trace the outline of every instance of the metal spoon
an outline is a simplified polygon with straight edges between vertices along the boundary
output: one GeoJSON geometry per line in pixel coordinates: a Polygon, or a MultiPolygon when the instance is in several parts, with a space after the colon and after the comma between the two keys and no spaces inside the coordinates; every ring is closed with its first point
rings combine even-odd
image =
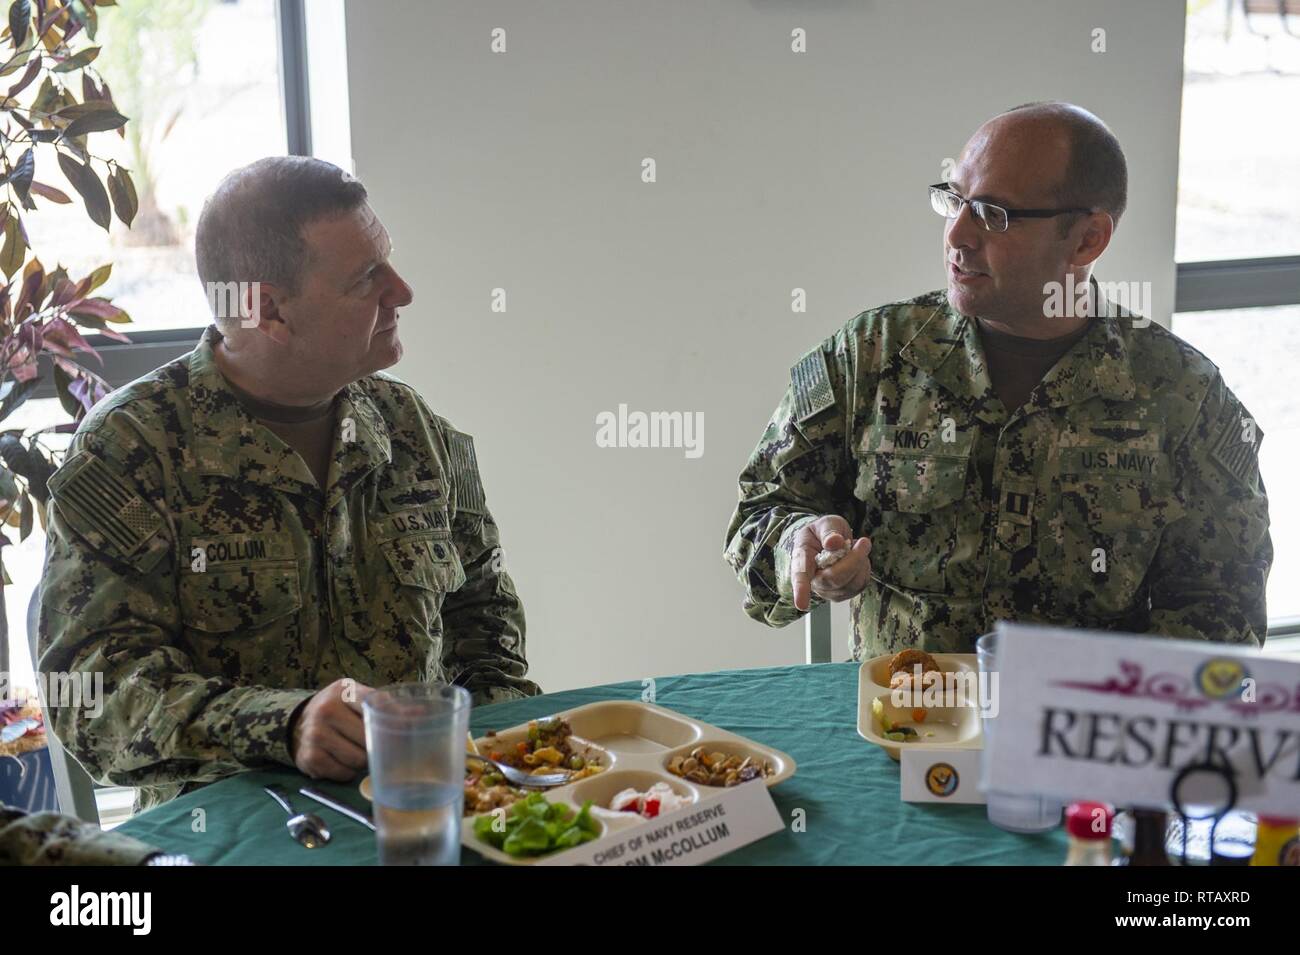
{"type": "Polygon", "coordinates": [[[567,772],[544,774],[530,774],[492,759],[471,753],[467,753],[466,760],[477,760],[490,766],[512,784],[519,787],[536,788],[551,788],[564,785],[571,781],[572,774],[567,772]]]}
{"type": "Polygon", "coordinates": [[[286,824],[290,834],[296,841],[308,849],[312,849],[327,844],[331,838],[329,829],[320,817],[312,813],[297,813],[288,800],[288,794],[278,785],[265,786],[263,790],[274,799],[291,817],[286,824]]]}

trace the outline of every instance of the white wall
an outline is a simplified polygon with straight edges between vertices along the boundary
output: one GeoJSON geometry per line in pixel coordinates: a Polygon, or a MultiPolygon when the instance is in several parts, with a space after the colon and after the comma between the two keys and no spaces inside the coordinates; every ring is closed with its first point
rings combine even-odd
{"type": "MultiPolygon", "coordinates": [[[[985,117],[1027,100],[1061,98],[1089,107],[1111,125],[1128,151],[1131,207],[1097,277],[1154,283],[1156,319],[1167,322],[1174,292],[1173,237],[1183,25],[1183,0],[998,0],[991,2],[576,0],[347,0],[347,35],[352,141],[356,168],[396,243],[395,263],[417,291],[401,322],[407,355],[395,371],[420,388],[435,409],[475,436],[487,491],[527,613],[533,673],[546,690],[677,672],[795,663],[802,658],[802,627],[771,631],[741,614],[741,589],[720,557],[737,475],[785,388],[789,364],[858,311],[942,285],[941,221],[930,211],[925,190],[985,117]],[[704,457],[688,461],[681,450],[598,449],[595,416],[622,403],[639,410],[703,411],[706,420],[704,457]],[[790,314],[793,287],[807,289],[808,314],[790,314]],[[658,182],[640,182],[642,157],[656,158],[658,182]],[[790,30],[806,29],[808,53],[790,52],[790,30]],[[490,311],[492,288],[506,288],[508,312],[490,311]],[[488,50],[494,27],[506,29],[507,53],[488,50]],[[1106,29],[1106,53],[1090,51],[1097,27],[1106,29]]],[[[837,615],[837,652],[848,637],[843,609],[837,615]]]]}

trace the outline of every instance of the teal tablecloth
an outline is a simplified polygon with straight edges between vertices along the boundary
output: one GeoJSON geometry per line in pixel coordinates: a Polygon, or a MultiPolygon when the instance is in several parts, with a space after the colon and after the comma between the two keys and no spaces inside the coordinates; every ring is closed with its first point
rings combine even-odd
{"type": "MultiPolygon", "coordinates": [[[[656,703],[764,743],[790,754],[797,763],[797,775],[772,789],[774,801],[788,828],[724,857],[724,863],[753,865],[898,864],[1061,864],[1067,851],[1063,831],[1029,837],[1003,832],[987,823],[984,806],[909,804],[900,801],[898,767],[881,750],[861,739],[856,732],[857,665],[847,663],[731,671],[658,678],[656,703]],[[789,829],[797,810],[803,810],[804,832],[789,829]]],[[[327,847],[309,851],[295,844],[284,829],[285,813],[259,787],[276,780],[294,792],[309,780],[293,771],[246,773],[203,788],[140,815],[121,826],[120,831],[172,852],[184,852],[204,864],[265,865],[367,865],[376,863],[373,833],[298,794],[294,802],[323,816],[335,837],[327,847]]],[[[640,699],[643,689],[640,681],[561,692],[474,710],[470,725],[475,736],[599,700],[640,699]]],[[[318,787],[359,808],[368,805],[354,786],[317,782],[318,787]]],[[[462,863],[482,862],[475,853],[462,850],[462,863]]]]}

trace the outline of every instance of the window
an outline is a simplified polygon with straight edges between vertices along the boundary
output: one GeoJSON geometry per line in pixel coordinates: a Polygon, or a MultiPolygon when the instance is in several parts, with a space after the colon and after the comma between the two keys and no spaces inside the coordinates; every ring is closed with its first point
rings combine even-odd
{"type": "Polygon", "coordinates": [[[1300,254],[1300,120],[1300,3],[1289,4],[1294,11],[1286,25],[1276,11],[1245,14],[1243,8],[1264,6],[1219,0],[1191,0],[1187,14],[1176,245],[1176,260],[1191,261],[1300,254]]]}
{"type": "MultiPolygon", "coordinates": [[[[121,0],[117,7],[104,9],[96,42],[103,47],[95,65],[111,89],[119,110],[130,118],[123,137],[102,137],[104,158],[115,159],[131,170],[141,206],[130,231],[115,223],[111,235],[89,221],[79,203],[44,207],[29,219],[34,248],[56,251],[73,274],[82,274],[110,260],[114,271],[102,291],[133,316],[126,333],[205,326],[210,322],[206,300],[195,274],[193,247],[195,225],[204,200],[225,173],[257,158],[286,152],[286,131],[279,85],[275,0],[240,0],[215,4],[209,0],[171,0],[161,4],[140,0],[121,0]]],[[[72,196],[76,194],[54,167],[37,176],[72,196]]]]}
{"type": "Polygon", "coordinates": [[[1259,462],[1268,493],[1275,558],[1269,581],[1270,650],[1296,652],[1278,637],[1300,635],[1300,592],[1287,584],[1300,578],[1300,492],[1289,479],[1300,458],[1300,398],[1295,397],[1292,381],[1300,349],[1300,178],[1300,125],[1293,121],[1300,98],[1300,2],[1287,0],[1285,15],[1276,3],[1188,0],[1176,242],[1178,285],[1173,331],[1207,354],[1221,369],[1226,382],[1259,423],[1265,437],[1259,462]]]}
{"type": "Polygon", "coordinates": [[[1265,435],[1260,454],[1261,471],[1268,493],[1274,555],[1267,595],[1270,619],[1300,618],[1300,590],[1294,584],[1300,577],[1300,489],[1288,477],[1300,471],[1300,393],[1294,387],[1295,368],[1300,367],[1300,305],[1260,309],[1228,310],[1178,314],[1173,321],[1180,336],[1211,357],[1220,368],[1226,384],[1244,404],[1265,435]]]}

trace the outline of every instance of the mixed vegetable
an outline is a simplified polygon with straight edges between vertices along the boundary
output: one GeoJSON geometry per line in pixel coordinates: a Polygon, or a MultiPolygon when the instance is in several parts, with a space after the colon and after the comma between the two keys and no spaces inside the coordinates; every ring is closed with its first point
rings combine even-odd
{"type": "Polygon", "coordinates": [[[477,761],[469,761],[466,768],[464,808],[464,815],[475,815],[511,805],[526,794],[524,790],[506,783],[503,776],[496,770],[477,761]]]}
{"type": "MultiPolygon", "coordinates": [[[[915,728],[908,725],[892,722],[885,711],[882,700],[878,698],[873,700],[872,707],[873,714],[881,726],[884,738],[896,742],[908,742],[918,740],[920,736],[915,728]]],[[[926,732],[925,737],[934,737],[934,732],[926,732]]]]}
{"type": "Polygon", "coordinates": [[[511,805],[509,809],[478,817],[474,824],[474,831],[477,838],[513,856],[538,855],[574,847],[597,838],[600,832],[599,824],[590,816],[591,801],[587,801],[578,813],[561,804],[550,803],[539,793],[533,792],[511,805]]]}
{"type": "Polygon", "coordinates": [[[566,721],[556,716],[549,719],[529,721],[526,739],[508,747],[489,751],[489,758],[532,774],[546,774],[562,771],[569,773],[572,782],[601,772],[605,768],[572,745],[572,729],[566,721]]]}

